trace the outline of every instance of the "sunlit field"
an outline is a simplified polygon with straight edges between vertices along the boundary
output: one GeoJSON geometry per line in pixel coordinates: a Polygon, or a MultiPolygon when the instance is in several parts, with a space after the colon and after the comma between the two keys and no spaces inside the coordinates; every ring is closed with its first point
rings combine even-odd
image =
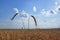
{"type": "Polygon", "coordinates": [[[7,30],[2,30],[4,29],[0,30],[0,40],[60,40],[60,30],[58,29],[50,29],[52,30],[44,29],[46,30],[42,29],[38,30],[32,30],[34,29],[30,30],[29,29],[27,30],[21,30],[23,29],[19,30],[12,30],[14,29],[10,30],[9,29],[7,30]]]}

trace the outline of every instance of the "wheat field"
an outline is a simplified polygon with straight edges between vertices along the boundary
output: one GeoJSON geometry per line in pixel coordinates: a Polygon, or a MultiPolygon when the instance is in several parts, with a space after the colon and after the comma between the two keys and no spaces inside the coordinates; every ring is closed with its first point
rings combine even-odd
{"type": "Polygon", "coordinates": [[[51,29],[47,29],[43,30],[45,29],[39,29],[41,30],[38,29],[34,30],[36,29],[32,30],[34,29],[29,30],[27,29],[24,30],[20,29],[22,30],[18,29],[4,29],[6,30],[1,29],[0,32],[0,40],[60,40],[60,30],[58,29],[53,29],[49,30],[51,29]]]}

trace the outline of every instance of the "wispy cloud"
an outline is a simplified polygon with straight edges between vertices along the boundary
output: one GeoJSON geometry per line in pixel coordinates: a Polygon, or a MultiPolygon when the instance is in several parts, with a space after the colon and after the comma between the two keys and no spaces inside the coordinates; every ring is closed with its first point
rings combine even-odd
{"type": "Polygon", "coordinates": [[[55,2],[56,7],[58,4],[58,2],[55,2]]]}
{"type": "Polygon", "coordinates": [[[36,6],[34,6],[33,9],[34,12],[38,11],[37,10],[36,6]]]}
{"type": "Polygon", "coordinates": [[[59,19],[52,19],[49,21],[44,22],[46,21],[38,21],[38,28],[43,29],[47,29],[56,28],[60,28],[59,26],[60,26],[60,25],[59,25],[60,21],[57,20],[59,19]]]}
{"type": "Polygon", "coordinates": [[[20,13],[19,12],[17,8],[13,8],[13,9],[16,13],[20,13]]]}
{"type": "Polygon", "coordinates": [[[60,12],[60,5],[58,5],[55,9],[55,10],[57,13],[60,12]]]}
{"type": "Polygon", "coordinates": [[[53,14],[55,12],[52,10],[47,10],[47,11],[44,9],[42,9],[41,14],[47,16],[49,16],[53,14]]]}
{"type": "Polygon", "coordinates": [[[19,13],[21,13],[20,16],[26,18],[30,17],[29,16],[29,14],[24,10],[23,10],[19,13]]]}
{"type": "Polygon", "coordinates": [[[58,14],[60,11],[60,2],[59,4],[60,1],[58,0],[57,0],[53,3],[56,4],[52,6],[55,7],[47,10],[46,9],[42,9],[41,14],[48,17],[49,16],[58,14]]]}
{"type": "Polygon", "coordinates": [[[47,17],[51,15],[55,15],[59,13],[60,11],[60,5],[58,5],[54,8],[56,9],[47,10],[47,11],[44,9],[42,9],[41,14],[47,16],[47,17]]]}

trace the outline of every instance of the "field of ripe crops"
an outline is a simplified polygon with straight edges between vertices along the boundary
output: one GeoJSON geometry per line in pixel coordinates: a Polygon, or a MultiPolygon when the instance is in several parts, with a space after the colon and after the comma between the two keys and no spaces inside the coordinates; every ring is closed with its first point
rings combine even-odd
{"type": "Polygon", "coordinates": [[[0,40],[60,40],[60,30],[59,29],[55,29],[49,30],[51,29],[48,30],[44,29],[46,30],[39,29],[41,30],[11,30],[7,29],[9,30],[0,30],[0,40]]]}

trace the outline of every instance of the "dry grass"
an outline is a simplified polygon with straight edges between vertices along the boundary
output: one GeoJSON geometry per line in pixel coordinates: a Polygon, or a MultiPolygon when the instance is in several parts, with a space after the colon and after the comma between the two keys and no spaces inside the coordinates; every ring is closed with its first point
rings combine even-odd
{"type": "Polygon", "coordinates": [[[57,30],[0,30],[0,40],[60,40],[60,30],[56,29],[57,30]]]}

